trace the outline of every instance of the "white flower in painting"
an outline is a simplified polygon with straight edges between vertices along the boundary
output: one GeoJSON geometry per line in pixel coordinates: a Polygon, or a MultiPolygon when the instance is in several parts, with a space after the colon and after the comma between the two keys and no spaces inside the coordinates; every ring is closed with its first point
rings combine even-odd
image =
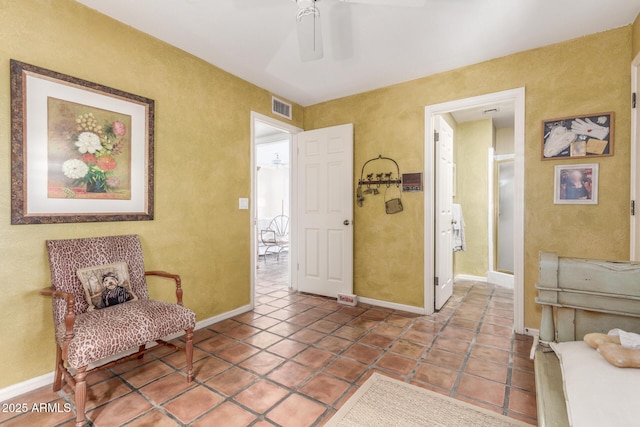
{"type": "Polygon", "coordinates": [[[99,151],[103,148],[101,144],[100,137],[96,133],[90,132],[83,132],[78,136],[78,140],[75,144],[78,148],[81,153],[89,153],[93,154],[97,151],[99,151]]]}
{"type": "Polygon", "coordinates": [[[88,172],[89,168],[83,161],[76,159],[71,159],[64,162],[62,166],[62,170],[65,176],[71,179],[80,179],[84,177],[88,172]]]}

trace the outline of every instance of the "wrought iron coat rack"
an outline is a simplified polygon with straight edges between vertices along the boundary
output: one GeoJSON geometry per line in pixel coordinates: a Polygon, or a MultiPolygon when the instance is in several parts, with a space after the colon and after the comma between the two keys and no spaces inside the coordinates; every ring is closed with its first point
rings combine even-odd
{"type": "Polygon", "coordinates": [[[379,194],[378,188],[383,185],[388,188],[392,185],[400,186],[402,182],[398,163],[394,159],[380,155],[378,157],[370,159],[364,163],[358,183],[357,196],[357,205],[362,207],[364,199],[364,194],[379,194]],[[393,162],[396,168],[396,177],[393,176],[393,171],[386,173],[368,173],[365,179],[365,170],[368,164],[378,160],[385,160],[393,162]],[[363,191],[362,188],[364,185],[368,188],[363,191]]]}
{"type": "Polygon", "coordinates": [[[397,162],[393,159],[380,155],[376,158],[373,158],[364,163],[361,171],[361,175],[358,184],[359,186],[366,185],[370,186],[373,185],[385,185],[389,186],[393,184],[397,186],[401,185],[402,181],[400,175],[399,167],[397,162]],[[377,160],[388,160],[394,163],[396,167],[396,174],[397,178],[392,178],[392,172],[386,173],[379,173],[375,174],[376,180],[373,179],[374,174],[372,173],[366,175],[366,181],[364,178],[364,172],[367,164],[377,160]]]}

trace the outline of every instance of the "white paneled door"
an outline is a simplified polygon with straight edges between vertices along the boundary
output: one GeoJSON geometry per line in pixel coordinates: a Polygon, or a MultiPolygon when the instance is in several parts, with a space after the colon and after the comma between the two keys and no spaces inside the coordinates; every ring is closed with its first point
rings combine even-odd
{"type": "Polygon", "coordinates": [[[353,293],[353,124],[332,127],[298,133],[298,249],[297,263],[298,291],[333,297],[339,293],[353,293]]]}
{"type": "Polygon", "coordinates": [[[632,155],[631,162],[631,255],[631,260],[636,261],[640,261],[640,104],[640,98],[638,94],[640,93],[640,53],[634,60],[632,64],[632,88],[635,105],[632,106],[632,138],[631,151],[632,155]]]}
{"type": "Polygon", "coordinates": [[[435,116],[435,122],[436,140],[435,144],[436,148],[436,235],[435,268],[436,277],[435,290],[435,309],[439,311],[451,296],[453,289],[453,255],[452,232],[453,174],[453,130],[441,116],[435,116]]]}

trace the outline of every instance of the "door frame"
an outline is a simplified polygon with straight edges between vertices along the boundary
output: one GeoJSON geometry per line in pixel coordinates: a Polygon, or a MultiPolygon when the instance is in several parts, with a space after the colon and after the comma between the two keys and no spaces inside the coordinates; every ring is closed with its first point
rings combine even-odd
{"type": "MultiPolygon", "coordinates": [[[[630,200],[636,202],[635,210],[637,211],[640,207],[638,203],[638,198],[640,190],[637,185],[638,171],[640,168],[640,160],[638,157],[640,149],[638,140],[640,137],[640,125],[639,120],[640,109],[636,103],[636,108],[631,110],[631,157],[630,180],[630,200]]],[[[637,250],[637,245],[636,232],[640,225],[637,224],[639,215],[630,215],[630,260],[635,261],[640,257],[640,250],[637,250]]],[[[631,63],[631,95],[638,92],[640,82],[638,78],[640,71],[640,54],[638,54],[631,63]]],[[[637,103],[640,102],[637,94],[637,103]]]]}
{"type": "Polygon", "coordinates": [[[514,250],[514,329],[516,333],[524,333],[524,181],[524,136],[525,114],[525,87],[510,90],[431,105],[425,107],[425,117],[424,212],[424,272],[424,299],[425,315],[434,313],[435,241],[435,170],[434,129],[433,116],[499,102],[510,101],[514,102],[515,110],[514,134],[515,144],[515,191],[514,250]]]}
{"type": "Polygon", "coordinates": [[[250,180],[251,184],[250,197],[250,213],[249,217],[250,235],[250,285],[251,289],[250,302],[251,308],[255,307],[256,266],[258,261],[257,252],[257,240],[256,227],[257,223],[256,212],[256,156],[255,123],[260,122],[281,130],[291,135],[290,153],[290,186],[289,190],[290,202],[290,221],[289,228],[290,232],[289,253],[290,260],[289,269],[290,288],[297,290],[297,277],[294,273],[293,266],[297,264],[296,252],[297,242],[297,160],[297,134],[303,131],[303,129],[259,113],[251,111],[250,120],[250,180]]]}

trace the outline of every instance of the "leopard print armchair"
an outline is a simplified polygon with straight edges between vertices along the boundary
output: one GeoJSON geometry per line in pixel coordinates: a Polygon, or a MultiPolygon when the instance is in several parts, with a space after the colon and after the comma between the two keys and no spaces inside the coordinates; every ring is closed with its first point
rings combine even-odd
{"type": "Polygon", "coordinates": [[[192,338],[196,320],[194,312],[184,307],[182,303],[183,293],[180,276],[160,271],[145,272],[141,244],[137,235],[58,240],[48,240],[46,244],[50,265],[52,286],[41,291],[43,295],[52,297],[56,348],[56,365],[53,390],[60,391],[62,378],[75,389],[76,427],[85,426],[86,378],[88,373],[109,367],[116,363],[143,357],[147,350],[146,343],[154,342],[185,350],[187,363],[186,380],[190,383],[193,379],[192,357],[193,353],[192,338]],[[94,310],[87,298],[87,293],[79,277],[78,270],[111,264],[126,262],[131,291],[138,298],[123,303],[94,310]],[[145,277],[152,275],[171,279],[175,282],[177,303],[170,303],[150,300],[145,277]],[[161,339],[182,331],[186,331],[184,348],[180,348],[161,339]],[[138,349],[135,353],[112,362],[100,365],[101,360],[132,349],[138,349]],[[88,370],[90,364],[101,366],[88,370]],[[68,368],[72,368],[77,372],[73,376],[68,368]]]}

